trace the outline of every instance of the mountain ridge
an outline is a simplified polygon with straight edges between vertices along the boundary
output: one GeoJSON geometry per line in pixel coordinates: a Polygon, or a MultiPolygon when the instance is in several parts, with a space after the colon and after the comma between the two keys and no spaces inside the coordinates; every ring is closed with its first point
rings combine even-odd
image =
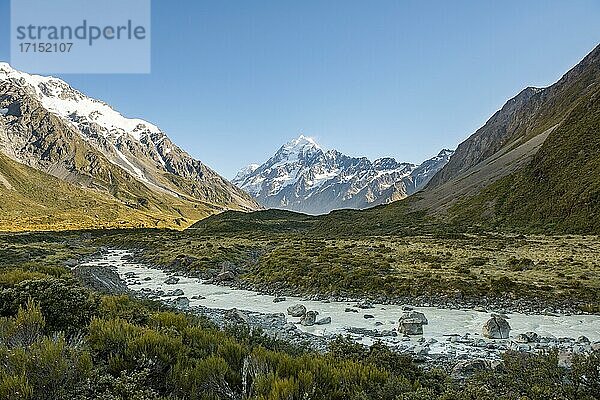
{"type": "Polygon", "coordinates": [[[389,156],[372,161],[365,157],[354,157],[348,156],[334,149],[323,150],[312,138],[301,135],[281,146],[274,155],[261,165],[254,164],[241,170],[232,181],[257,199],[259,203],[268,208],[286,209],[311,214],[325,214],[333,210],[346,208],[361,209],[387,203],[401,199],[421,189],[433,174],[445,164],[452,154],[451,150],[442,150],[434,157],[417,166],[411,163],[399,162],[389,156]]]}
{"type": "Polygon", "coordinates": [[[125,118],[105,103],[85,96],[60,79],[27,74],[13,69],[6,63],[0,64],[0,151],[12,159],[81,187],[89,188],[109,194],[126,205],[151,209],[154,205],[169,212],[159,214],[164,217],[172,212],[171,223],[178,227],[183,218],[184,226],[210,214],[231,208],[249,211],[260,208],[252,198],[175,145],[167,136],[154,125],[138,119],[125,118]],[[186,203],[185,211],[168,206],[169,198],[176,204],[186,203]]]}

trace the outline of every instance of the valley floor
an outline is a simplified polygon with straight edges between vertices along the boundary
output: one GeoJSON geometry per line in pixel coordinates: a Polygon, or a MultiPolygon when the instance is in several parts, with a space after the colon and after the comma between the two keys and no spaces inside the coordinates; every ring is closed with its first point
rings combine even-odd
{"type": "Polygon", "coordinates": [[[491,234],[467,235],[387,236],[331,239],[326,237],[291,234],[254,235],[242,234],[204,236],[193,232],[147,231],[123,231],[97,237],[95,244],[138,250],[140,259],[166,269],[228,285],[275,295],[294,295],[333,300],[357,300],[366,299],[380,303],[447,306],[452,308],[481,306],[502,311],[537,312],[600,312],[600,239],[594,236],[534,236],[491,234]]]}
{"type": "MultiPolygon", "coordinates": [[[[206,317],[178,312],[176,302],[171,305],[127,296],[126,288],[118,283],[105,294],[102,288],[87,289],[80,275],[73,275],[72,268],[113,248],[129,249],[142,263],[171,274],[202,278],[217,285],[252,288],[271,294],[300,294],[304,297],[329,300],[371,299],[378,303],[439,303],[452,308],[481,305],[488,310],[561,312],[598,313],[600,242],[597,237],[570,236],[460,235],[395,236],[330,238],[303,234],[202,234],[192,231],[144,230],[0,234],[0,398],[23,399],[103,399],[107,398],[182,399],[280,399],[308,397],[318,399],[548,399],[595,399],[600,391],[600,352],[587,342],[590,351],[569,357],[570,369],[552,347],[529,352],[499,351],[497,363],[454,360],[452,375],[433,366],[424,370],[410,358],[376,342],[368,348],[340,338],[332,340],[318,353],[295,342],[280,341],[229,323],[214,324],[225,317],[205,310],[206,317]]],[[[129,284],[148,277],[130,275],[129,284]]]]}

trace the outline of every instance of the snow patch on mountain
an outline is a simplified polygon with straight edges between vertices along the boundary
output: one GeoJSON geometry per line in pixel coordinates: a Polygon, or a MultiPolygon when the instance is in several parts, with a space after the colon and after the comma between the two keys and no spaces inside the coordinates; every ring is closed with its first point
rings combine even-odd
{"type": "MultiPolygon", "coordinates": [[[[129,159],[119,148],[123,139],[133,141],[150,149],[152,158],[166,170],[167,166],[163,155],[159,150],[158,144],[166,138],[165,134],[155,125],[141,119],[133,118],[127,118],[102,101],[88,97],[72,87],[62,80],[54,77],[29,74],[13,69],[8,63],[0,63],[0,80],[14,80],[22,86],[26,85],[32,93],[40,102],[45,109],[66,121],[78,131],[86,141],[110,145],[115,157],[109,157],[110,161],[118,165],[137,178],[147,183],[151,183],[141,170],[143,166],[135,158],[129,159]]],[[[155,183],[159,187],[163,187],[155,183]]]]}

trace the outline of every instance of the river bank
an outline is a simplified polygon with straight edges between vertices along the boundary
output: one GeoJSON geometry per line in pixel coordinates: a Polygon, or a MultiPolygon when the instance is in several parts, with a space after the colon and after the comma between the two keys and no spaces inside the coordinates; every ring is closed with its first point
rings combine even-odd
{"type": "Polygon", "coordinates": [[[504,351],[536,352],[555,349],[561,353],[566,363],[573,354],[584,354],[600,346],[600,316],[590,315],[526,314],[509,312],[505,315],[512,329],[508,339],[491,339],[483,337],[482,328],[491,315],[487,310],[479,309],[428,307],[361,302],[321,300],[290,296],[277,296],[200,281],[196,278],[169,273],[164,270],[135,262],[133,253],[122,250],[111,250],[84,265],[111,269],[119,274],[129,290],[142,297],[161,301],[184,310],[205,315],[221,327],[233,322],[259,328],[269,335],[299,345],[307,345],[318,351],[324,351],[328,341],[340,335],[346,335],[358,342],[367,345],[380,341],[401,353],[409,354],[418,360],[439,365],[456,365],[459,361],[476,360],[497,361],[504,351]],[[398,333],[398,319],[409,309],[423,313],[429,319],[422,335],[408,336],[398,333]],[[286,314],[286,309],[298,304],[318,313],[319,318],[330,319],[327,324],[304,326],[299,319],[286,314]]]}

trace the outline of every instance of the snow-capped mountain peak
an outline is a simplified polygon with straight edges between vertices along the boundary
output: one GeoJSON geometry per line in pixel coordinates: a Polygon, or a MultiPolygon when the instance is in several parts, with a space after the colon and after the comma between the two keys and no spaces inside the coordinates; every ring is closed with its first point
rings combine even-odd
{"type": "Polygon", "coordinates": [[[260,166],[253,165],[245,168],[238,173],[232,182],[247,191],[266,207],[286,209],[314,214],[326,213],[332,210],[342,208],[364,208],[397,200],[413,193],[423,187],[431,176],[446,164],[452,151],[442,151],[435,157],[418,166],[410,163],[399,162],[389,157],[381,158],[372,162],[364,157],[352,157],[345,155],[334,149],[324,151],[311,137],[301,136],[285,144],[268,160],[260,166]]]}
{"type": "Polygon", "coordinates": [[[309,137],[301,135],[299,137],[283,145],[270,160],[271,164],[292,162],[306,158],[316,153],[322,153],[321,147],[317,144],[315,140],[309,137]]]}
{"type": "MultiPolygon", "coordinates": [[[[141,147],[145,156],[151,158],[153,164],[167,172],[173,172],[168,155],[174,148],[166,136],[157,126],[142,119],[125,117],[105,102],[86,96],[59,78],[29,74],[13,69],[8,63],[0,63],[0,81],[7,81],[12,82],[25,89],[39,101],[45,109],[61,118],[75,128],[87,142],[93,143],[107,151],[109,160],[120,166],[136,178],[148,183],[163,187],[143,172],[147,169],[136,155],[136,148],[141,147]]],[[[170,194],[179,195],[169,190],[170,194]]]]}
{"type": "Polygon", "coordinates": [[[243,168],[238,172],[233,180],[234,181],[238,181],[243,179],[254,172],[254,171],[260,167],[259,163],[258,165],[253,163],[243,168]]]}
{"type": "Polygon", "coordinates": [[[321,148],[316,142],[313,138],[305,136],[302,133],[298,138],[294,139],[287,143],[282,146],[282,148],[290,152],[296,152],[301,151],[305,149],[310,149],[314,148],[321,149],[321,148]]]}
{"type": "Polygon", "coordinates": [[[85,122],[97,124],[101,128],[105,137],[118,137],[125,134],[139,141],[143,135],[164,135],[157,126],[141,119],[125,117],[104,102],[88,97],[72,87],[62,80],[51,76],[44,76],[29,74],[16,70],[6,63],[0,63],[0,80],[14,79],[28,85],[45,108],[69,121],[76,127],[85,122]]]}
{"type": "Polygon", "coordinates": [[[7,110],[0,114],[14,122],[9,131],[0,133],[0,150],[15,160],[63,178],[67,176],[85,185],[106,187],[113,191],[111,167],[102,167],[93,153],[98,152],[109,162],[153,190],[180,198],[188,198],[217,203],[226,198],[255,207],[254,200],[178,147],[157,126],[142,119],[125,117],[105,102],[89,97],[58,78],[30,74],[16,70],[6,63],[0,63],[0,110],[7,110]],[[55,124],[61,127],[52,138],[44,137],[40,129],[31,130],[31,126],[21,117],[24,113],[29,115],[37,112],[46,116],[51,115],[58,118],[43,120],[46,125],[55,124]],[[96,183],[94,173],[103,177],[102,186],[96,183]],[[52,160],[49,155],[51,149],[57,149],[52,160]],[[21,123],[19,131],[14,127],[21,123]],[[41,155],[31,154],[39,150],[41,155]],[[77,147],[86,151],[77,152],[77,147]],[[39,149],[47,145],[49,149],[39,149]],[[83,167],[84,171],[76,170],[83,167]]]}

